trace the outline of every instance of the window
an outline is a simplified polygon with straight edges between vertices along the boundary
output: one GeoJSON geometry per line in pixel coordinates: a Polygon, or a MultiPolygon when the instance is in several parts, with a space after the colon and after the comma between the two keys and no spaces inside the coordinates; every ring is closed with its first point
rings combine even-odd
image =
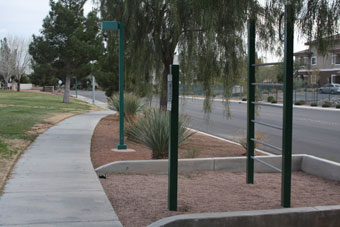
{"type": "Polygon", "coordinates": [[[311,59],[311,65],[316,65],[317,63],[317,57],[315,56],[314,55],[311,59]]]}
{"type": "Polygon", "coordinates": [[[339,65],[340,65],[340,54],[336,54],[332,56],[332,64],[339,65]]]}
{"type": "Polygon", "coordinates": [[[311,84],[316,84],[316,75],[311,75],[311,84]]]}

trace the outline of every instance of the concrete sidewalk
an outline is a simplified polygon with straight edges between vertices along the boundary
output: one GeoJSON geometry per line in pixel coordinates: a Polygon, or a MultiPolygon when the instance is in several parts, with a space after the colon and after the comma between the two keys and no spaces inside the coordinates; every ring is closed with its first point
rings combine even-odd
{"type": "Polygon", "coordinates": [[[113,112],[110,111],[101,111],[83,114],[65,120],[51,128],[37,138],[35,142],[27,149],[16,165],[0,199],[0,226],[118,226],[122,226],[104,192],[96,174],[95,175],[90,158],[90,151],[91,137],[98,122],[101,118],[113,112]]]}

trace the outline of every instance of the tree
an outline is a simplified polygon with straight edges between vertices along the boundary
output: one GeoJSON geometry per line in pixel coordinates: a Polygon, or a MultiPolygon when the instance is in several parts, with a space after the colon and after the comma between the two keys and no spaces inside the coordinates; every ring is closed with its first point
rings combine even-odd
{"type": "MultiPolygon", "coordinates": [[[[321,0],[269,0],[262,4],[256,0],[233,0],[229,1],[219,0],[212,1],[200,0],[100,0],[100,10],[103,20],[115,20],[125,22],[126,42],[127,73],[124,78],[130,81],[137,81],[136,87],[142,76],[147,76],[155,72],[157,78],[161,85],[160,107],[166,108],[167,75],[169,71],[169,65],[173,63],[175,51],[180,55],[182,82],[191,83],[194,79],[203,82],[206,98],[203,108],[208,112],[211,108],[211,101],[212,93],[210,87],[217,79],[223,81],[226,99],[230,98],[232,87],[240,80],[240,65],[246,53],[245,48],[245,35],[247,19],[256,17],[258,48],[268,50],[280,50],[277,45],[279,38],[278,32],[279,18],[284,10],[284,4],[291,3],[295,6],[297,23],[302,33],[307,35],[309,39],[316,38],[321,40],[326,35],[334,34],[338,27],[339,23],[340,4],[338,0],[333,1],[321,0]],[[158,75],[161,70],[163,75],[158,75]]],[[[150,80],[150,76],[145,78],[150,80]]],[[[109,43],[113,41],[109,39],[109,43]]]]}
{"type": "Polygon", "coordinates": [[[29,66],[31,56],[30,58],[30,56],[28,52],[28,42],[23,39],[19,38],[15,38],[13,43],[13,47],[11,47],[15,49],[15,64],[14,75],[18,85],[17,91],[20,91],[20,85],[22,77],[24,76],[29,66]]]}
{"type": "Polygon", "coordinates": [[[1,46],[0,47],[0,76],[1,74],[4,80],[4,85],[5,89],[8,89],[8,82],[12,75],[13,76],[15,72],[16,59],[16,55],[15,50],[11,49],[9,42],[7,38],[4,38],[4,39],[0,41],[1,46]]]}
{"type": "Polygon", "coordinates": [[[79,79],[83,77],[88,76],[91,72],[92,67],[90,62],[97,59],[103,53],[103,46],[102,39],[99,33],[99,22],[95,11],[90,12],[86,18],[82,10],[86,0],[59,0],[56,2],[50,0],[51,9],[48,16],[43,20],[43,28],[40,36],[33,36],[33,40],[29,47],[29,51],[33,58],[32,62],[34,73],[41,72],[50,74],[54,77],[62,79],[65,84],[63,103],[69,103],[70,81],[73,76],[77,76],[79,79]]]}

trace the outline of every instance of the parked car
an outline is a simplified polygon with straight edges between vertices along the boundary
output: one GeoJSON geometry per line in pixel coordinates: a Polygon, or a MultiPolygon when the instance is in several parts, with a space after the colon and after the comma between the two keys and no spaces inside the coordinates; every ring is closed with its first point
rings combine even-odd
{"type": "Polygon", "coordinates": [[[340,84],[337,84],[333,83],[331,84],[327,84],[320,88],[319,89],[320,93],[332,93],[330,94],[340,93],[340,84]]]}

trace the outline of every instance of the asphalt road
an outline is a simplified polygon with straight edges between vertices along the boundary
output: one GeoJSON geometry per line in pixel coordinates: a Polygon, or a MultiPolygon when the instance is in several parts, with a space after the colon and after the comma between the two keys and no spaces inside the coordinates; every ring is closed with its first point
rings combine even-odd
{"type": "MultiPolygon", "coordinates": [[[[294,108],[293,115],[293,153],[297,154],[301,153],[313,155],[334,161],[340,162],[340,111],[332,111],[294,108]]],[[[180,100],[180,111],[190,116],[192,128],[198,130],[234,141],[238,141],[246,135],[246,104],[240,103],[230,103],[232,117],[229,119],[224,118],[224,107],[222,102],[216,101],[213,104],[213,110],[207,118],[202,109],[203,104],[203,100],[199,100],[189,98],[180,100]]],[[[276,125],[282,125],[282,108],[262,107],[258,111],[257,120],[276,125]]],[[[256,131],[259,131],[266,136],[266,142],[276,146],[281,147],[282,133],[280,130],[270,128],[263,126],[256,125],[256,131]]],[[[104,92],[96,92],[96,100],[103,101],[107,101],[104,92]]],[[[79,91],[78,94],[92,98],[91,92],[79,91]]],[[[275,154],[280,154],[276,151],[265,147],[260,148],[275,154]]]]}

